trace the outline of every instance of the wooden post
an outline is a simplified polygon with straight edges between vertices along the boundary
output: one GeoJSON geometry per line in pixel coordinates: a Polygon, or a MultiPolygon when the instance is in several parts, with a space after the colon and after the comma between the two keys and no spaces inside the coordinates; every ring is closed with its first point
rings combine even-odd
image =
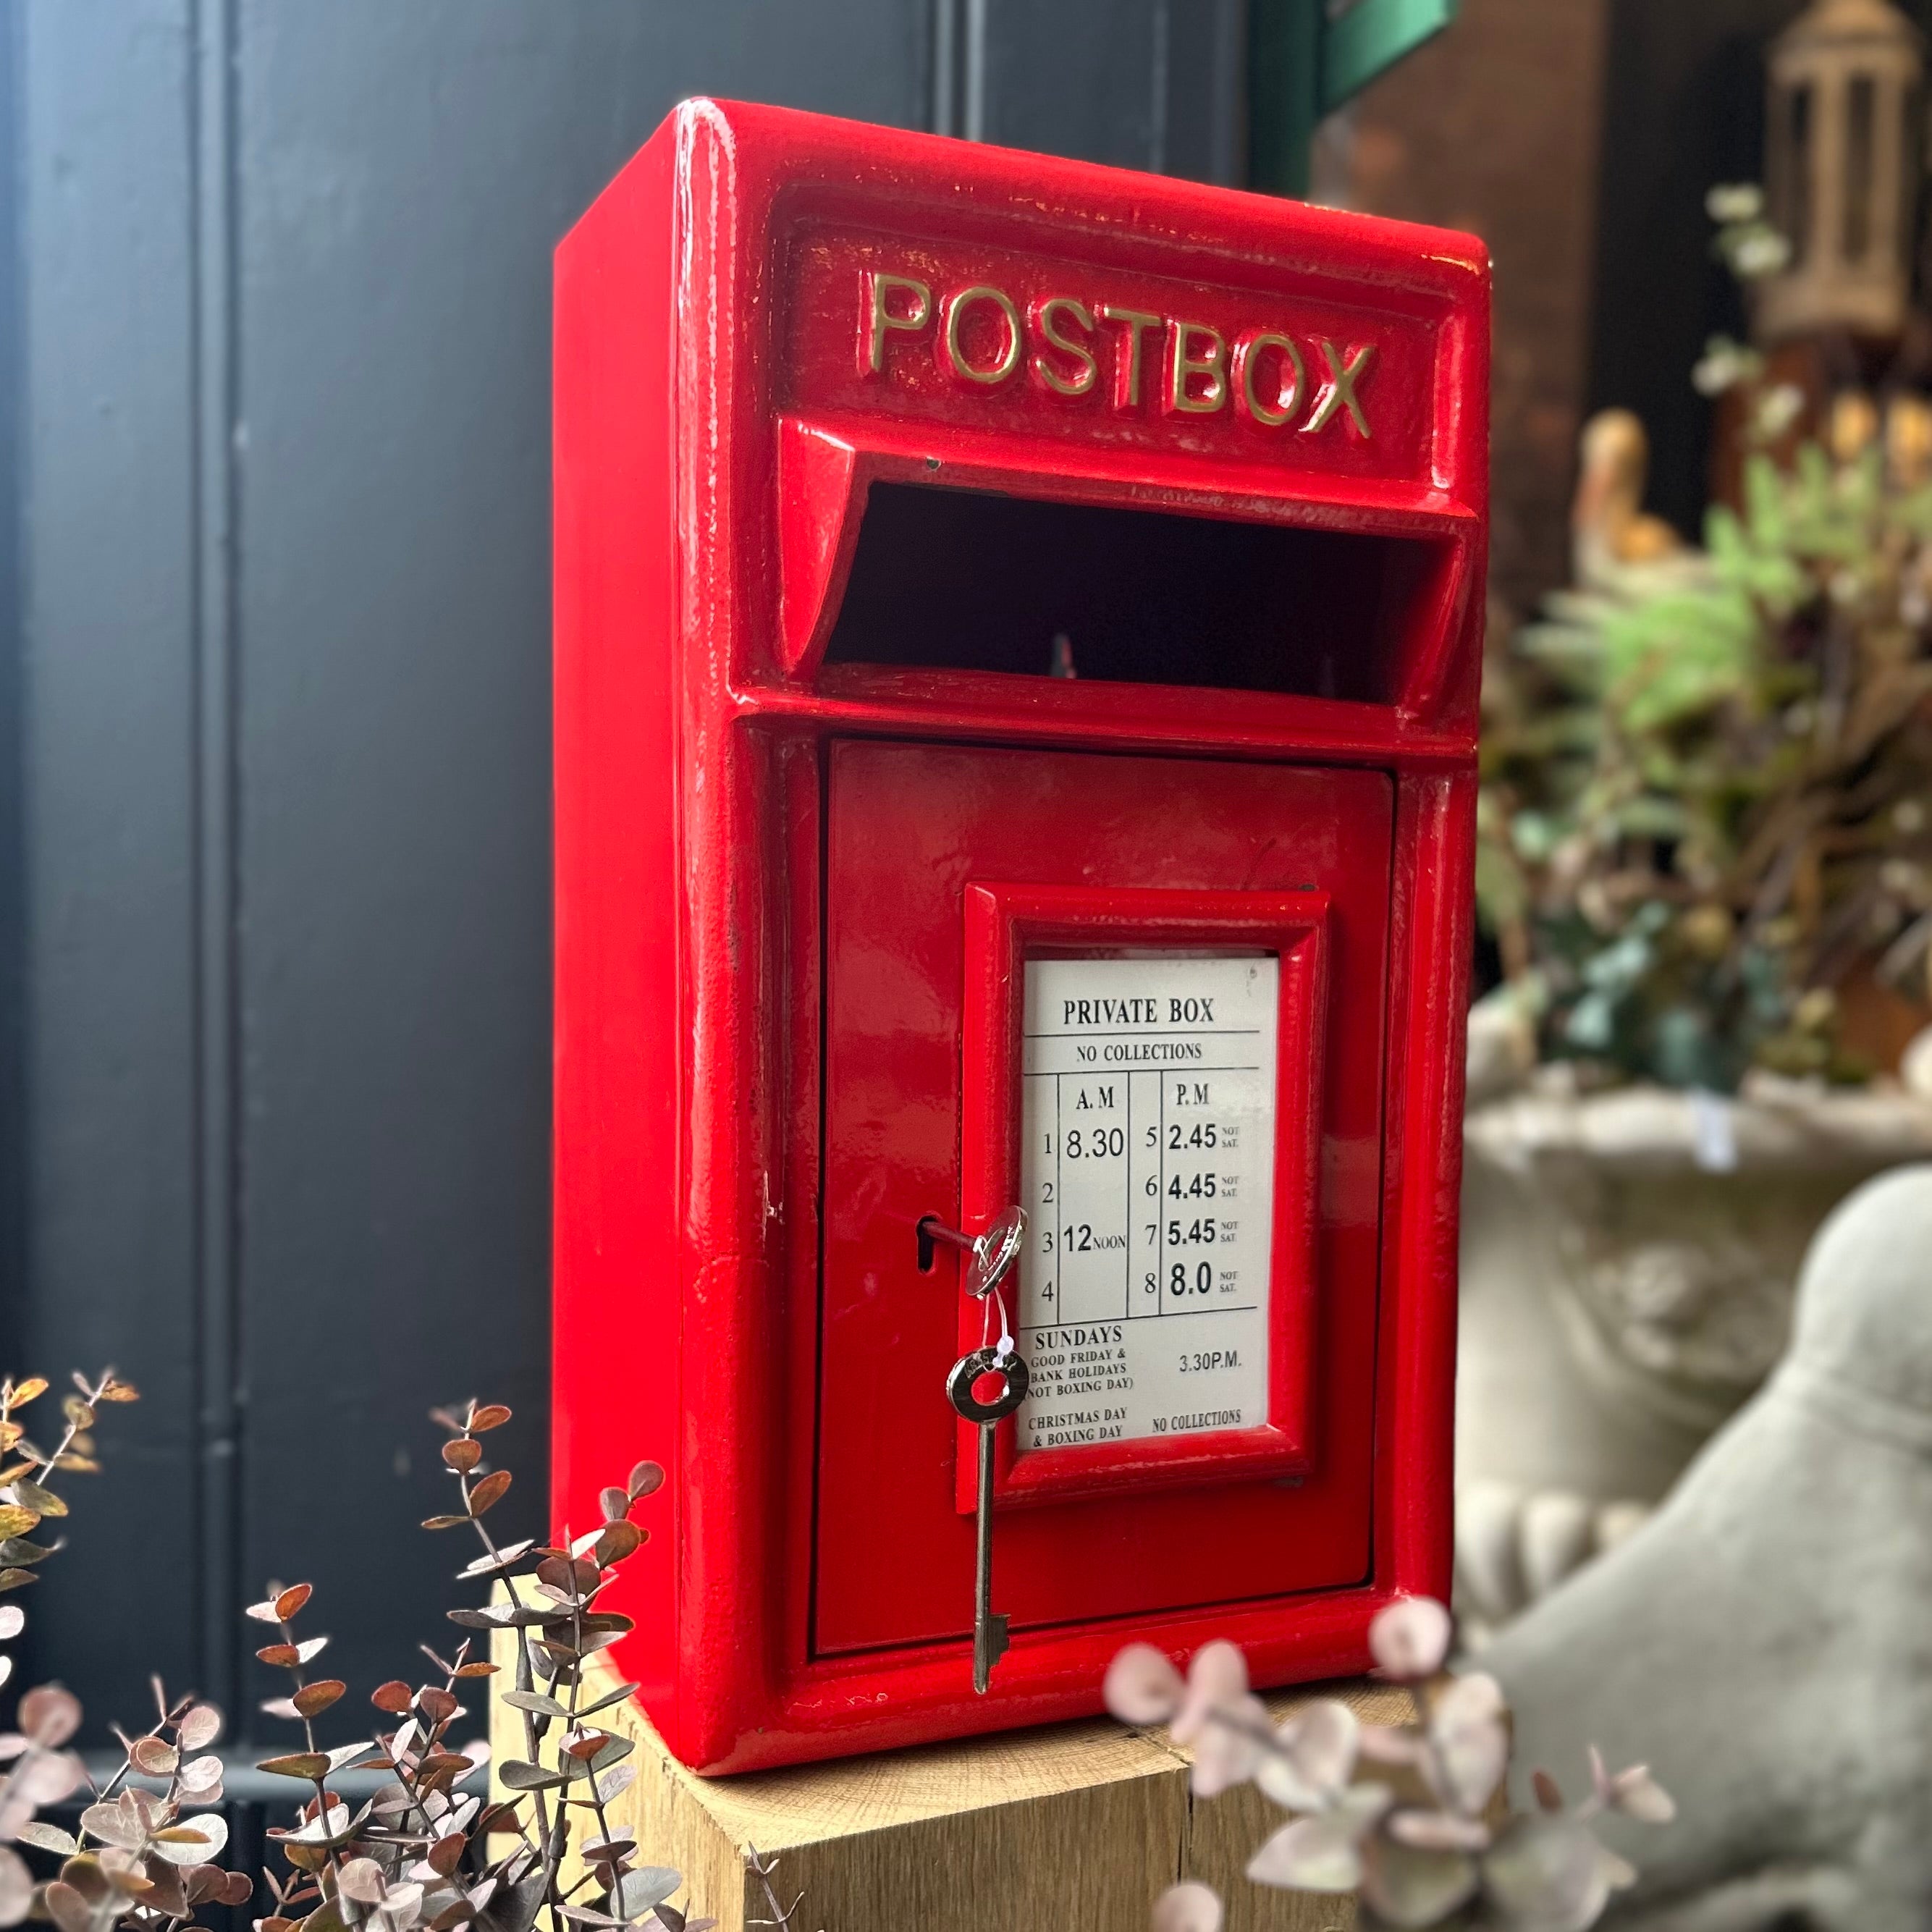
{"type": "MultiPolygon", "coordinates": [[[[626,1702],[598,1720],[635,1741],[638,1778],[610,1807],[613,1823],[633,1826],[643,1861],[676,1866],[687,1882],[676,1903],[734,1932],[775,1916],[749,1858],[777,1860],[771,1886],[795,1932],[1024,1932],[1074,1927],[1139,1932],[1160,1892],[1183,1876],[1212,1883],[1228,1903],[1227,1932],[1348,1932],[1354,1916],[1348,1900],[1259,1888],[1243,1876],[1247,1858],[1285,1816],[1250,1786],[1200,1802],[1188,1792],[1189,1754],[1164,1737],[1100,1720],[725,1779],[700,1778],[673,1760],[641,1713],[626,1702]]],[[[1400,1724],[1411,1714],[1407,1694],[1375,1683],[1354,1682],[1268,1698],[1277,1720],[1315,1694],[1339,1696],[1371,1723],[1400,1724]]],[[[524,1755],[520,1720],[492,1700],[493,1761],[524,1755]]],[[[593,1698],[615,1682],[600,1658],[586,1666],[586,1690],[593,1698]]],[[[495,1640],[499,1665],[514,1667],[508,1633],[495,1640]]]]}

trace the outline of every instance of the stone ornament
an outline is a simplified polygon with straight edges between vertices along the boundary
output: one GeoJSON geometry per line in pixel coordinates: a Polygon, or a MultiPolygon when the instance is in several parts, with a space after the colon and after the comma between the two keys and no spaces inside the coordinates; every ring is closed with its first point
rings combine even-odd
{"type": "Polygon", "coordinates": [[[1870,1173],[1932,1154],[1932,1112],[1917,1095],[1888,1087],[1826,1090],[1756,1074],[1738,1099],[1639,1085],[1589,1096],[1566,1092],[1554,1082],[1478,1109],[1465,1130],[1471,1153],[1522,1186],[1524,1204],[1550,1210],[1564,1268],[1555,1288],[1565,1334],[1588,1380],[1606,1400],[1702,1432],[1717,1426],[1762,1380],[1784,1346],[1798,1264],[1826,1214],[1870,1173]]]}
{"type": "Polygon", "coordinates": [[[1625,1540],[1650,1514],[1650,1505],[1634,1499],[1602,1503],[1564,1487],[1529,1489],[1498,1479],[1480,1478],[1457,1486],[1455,1603],[1462,1642],[1479,1651],[1497,1630],[1555,1588],[1586,1563],[1625,1540]]]}
{"type": "Polygon", "coordinates": [[[1932,1570],[1932,1164],[1916,1164],[1864,1185],[1830,1217],[1805,1258],[1791,1347],[1768,1382],[1712,1441],[1652,1519],[1502,1631],[1483,1654],[1516,1714],[1519,1765],[1565,1761],[1594,1739],[1613,1760],[1638,1747],[1679,1801],[1677,1821],[1644,1842],[1642,1877],[1620,1922],[1704,1932],[1800,1922],[1876,1932],[1932,1921],[1932,1832],[1926,1826],[1926,1792],[1932,1788],[1932,1643],[1925,1616],[1932,1570]]]}

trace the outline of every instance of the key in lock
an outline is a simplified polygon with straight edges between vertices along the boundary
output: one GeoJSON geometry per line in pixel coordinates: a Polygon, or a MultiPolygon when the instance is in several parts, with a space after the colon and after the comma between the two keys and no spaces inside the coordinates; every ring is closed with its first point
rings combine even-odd
{"type": "Polygon", "coordinates": [[[998,1288],[1018,1261],[1024,1240],[1026,1218],[1023,1210],[1015,1205],[998,1216],[978,1236],[970,1236],[945,1226],[935,1215],[925,1216],[916,1225],[918,1267],[924,1273],[932,1267],[934,1243],[943,1243],[960,1250],[969,1256],[962,1284],[965,1293],[982,1300],[998,1288]]]}

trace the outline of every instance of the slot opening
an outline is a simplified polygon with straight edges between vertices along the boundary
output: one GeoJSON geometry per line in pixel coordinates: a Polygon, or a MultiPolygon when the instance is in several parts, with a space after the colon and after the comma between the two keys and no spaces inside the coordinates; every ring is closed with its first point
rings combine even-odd
{"type": "Polygon", "coordinates": [[[1259,692],[1380,704],[1398,703],[1415,632],[1432,608],[1449,546],[1440,539],[1334,531],[1019,497],[938,487],[878,483],[869,491],[848,582],[824,664],[936,668],[1259,692]]]}

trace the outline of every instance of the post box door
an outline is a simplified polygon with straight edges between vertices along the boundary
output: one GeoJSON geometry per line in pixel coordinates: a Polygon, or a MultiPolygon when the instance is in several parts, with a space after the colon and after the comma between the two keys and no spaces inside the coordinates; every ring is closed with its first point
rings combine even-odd
{"type": "MultiPolygon", "coordinates": [[[[826,753],[820,1371],[813,1649],[820,1654],[964,1636],[971,1628],[974,1531],[960,1467],[962,1432],[943,1387],[961,1346],[961,1293],[950,1263],[920,1273],[914,1231],[921,1216],[960,1215],[963,1130],[993,1071],[965,1058],[1000,1036],[970,968],[970,920],[1006,902],[1116,907],[1083,945],[1078,920],[1024,953],[1012,998],[1051,1003],[1052,1028],[1010,1090],[1036,1138],[1075,1126],[1080,1094],[1053,1070],[1096,1042],[1128,1057],[1140,1017],[1207,1014],[1224,1028],[1216,1097],[1245,1138],[1222,1159],[1134,1167],[1125,1148],[1194,1130],[1162,1115],[1159,1064],[1117,1058],[1100,1145],[1110,1160],[1081,1169],[1089,1223],[1162,1244],[1150,1306],[1124,1299],[1139,1396],[1108,1397],[1104,1366],[1072,1398],[1052,1416],[1124,1416],[1118,1467],[1102,1451],[1072,1492],[1013,1490],[996,1514],[995,1603],[1017,1630],[1358,1584],[1370,1570],[1372,1389],[1382,1170],[1381,1108],[1394,794],[1383,773],[1167,758],[838,740],[826,753]],[[1216,1411],[1150,1417],[1150,1408],[1187,1408],[1189,1358],[1252,1389],[1252,1351],[1281,1350],[1292,1331],[1305,1354],[1303,1432],[1291,1466],[1248,1454],[1250,1436],[1199,1434],[1180,1476],[1137,1464],[1150,1430],[1211,1422],[1216,1411]],[[1153,910],[1253,904],[1269,909],[1251,938],[1203,935],[1153,910]],[[1235,1294],[1214,1348],[1166,1289],[1235,1294]],[[1244,1190],[1236,1214],[1188,1196],[1216,1172],[1244,1190]],[[1162,1211],[1142,1228],[1138,1196],[1152,1184],[1162,1211]],[[1293,1186],[1292,1142],[1305,1148],[1308,1186],[1293,1186]],[[1293,933],[1318,934],[1319,971],[1293,933]],[[1306,1257],[1299,1270],[1269,1264],[1293,1249],[1306,1257]],[[1268,1310],[1268,1294],[1306,1304],[1268,1310]]],[[[1046,1243],[1066,1232],[1040,1204],[1046,1170],[1032,1157],[1015,1166],[1036,1216],[1009,1311],[1040,1312],[1046,1243]]],[[[1148,1279],[1130,1251],[1103,1258],[1136,1288],[1148,1279]]]]}

